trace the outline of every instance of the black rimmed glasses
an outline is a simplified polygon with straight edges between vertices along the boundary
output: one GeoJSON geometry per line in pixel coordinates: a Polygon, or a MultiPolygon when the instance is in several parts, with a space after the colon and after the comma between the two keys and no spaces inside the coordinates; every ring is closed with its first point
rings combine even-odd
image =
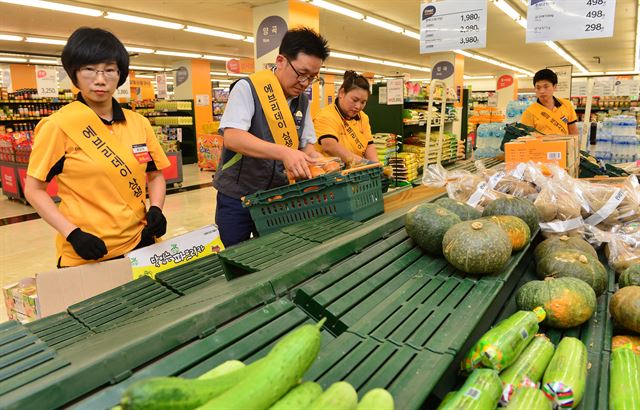
{"type": "Polygon", "coordinates": [[[119,70],[112,68],[108,68],[104,70],[98,70],[92,67],[84,67],[79,70],[80,77],[89,80],[94,80],[101,72],[106,80],[114,80],[119,79],[119,74],[120,76],[119,70]]]}
{"type": "Polygon", "coordinates": [[[297,76],[297,81],[302,84],[303,83],[308,83],[308,85],[311,85],[319,81],[320,81],[320,77],[318,75],[312,76],[304,75],[299,73],[293,65],[289,58],[285,57],[290,66],[296,74],[297,76]]]}

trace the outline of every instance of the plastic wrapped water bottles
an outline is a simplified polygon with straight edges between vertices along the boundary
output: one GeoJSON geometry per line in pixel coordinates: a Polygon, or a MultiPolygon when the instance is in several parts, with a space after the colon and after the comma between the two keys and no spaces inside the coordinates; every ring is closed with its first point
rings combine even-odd
{"type": "Polygon", "coordinates": [[[526,100],[524,101],[511,101],[507,103],[506,114],[506,123],[520,122],[523,113],[533,102],[526,100]]]}
{"type": "Polygon", "coordinates": [[[623,115],[620,115],[612,117],[606,118],[600,127],[598,123],[598,128],[596,142],[596,158],[612,163],[623,163],[632,162],[640,159],[640,142],[636,134],[636,130],[637,122],[635,116],[623,115]]]}
{"type": "Polygon", "coordinates": [[[477,148],[474,155],[476,159],[494,157],[502,154],[500,146],[505,133],[505,123],[488,123],[486,124],[480,124],[477,130],[477,142],[476,144],[477,148]]]}

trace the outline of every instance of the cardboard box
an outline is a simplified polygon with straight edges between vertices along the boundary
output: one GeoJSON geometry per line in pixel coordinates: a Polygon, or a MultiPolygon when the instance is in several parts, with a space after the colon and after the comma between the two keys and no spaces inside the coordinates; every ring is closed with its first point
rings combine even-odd
{"type": "Polygon", "coordinates": [[[505,144],[505,161],[508,166],[523,162],[532,161],[536,163],[550,163],[555,164],[565,169],[572,176],[577,177],[579,169],[579,148],[577,140],[578,136],[568,135],[570,136],[544,136],[537,138],[528,137],[520,138],[505,144]]]}
{"type": "Polygon", "coordinates": [[[25,322],[49,316],[64,311],[71,305],[77,303],[131,281],[133,276],[129,259],[123,258],[114,260],[55,270],[36,274],[34,278],[28,278],[16,283],[4,287],[3,291],[9,319],[15,319],[25,322]]]}
{"type": "Polygon", "coordinates": [[[130,259],[134,278],[146,275],[154,278],[157,273],[185,264],[189,262],[220,251],[224,249],[217,227],[214,225],[209,225],[204,227],[129,253],[124,255],[130,259]]]}

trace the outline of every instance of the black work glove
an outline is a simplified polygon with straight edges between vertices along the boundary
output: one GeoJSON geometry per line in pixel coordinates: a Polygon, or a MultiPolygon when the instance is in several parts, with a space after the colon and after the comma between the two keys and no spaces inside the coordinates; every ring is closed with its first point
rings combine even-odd
{"type": "Polygon", "coordinates": [[[91,234],[84,232],[80,228],[76,228],[68,235],[66,239],[72,246],[77,254],[85,260],[98,260],[108,253],[105,243],[99,238],[91,234]]]}
{"type": "Polygon", "coordinates": [[[156,206],[151,206],[148,211],[146,215],[147,224],[147,228],[150,235],[154,237],[161,237],[166,233],[167,221],[160,208],[156,206]]]}

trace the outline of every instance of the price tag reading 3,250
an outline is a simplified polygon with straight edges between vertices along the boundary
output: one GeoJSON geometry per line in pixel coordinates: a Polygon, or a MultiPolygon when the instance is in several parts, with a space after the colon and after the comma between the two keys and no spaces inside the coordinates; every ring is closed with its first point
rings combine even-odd
{"type": "Polygon", "coordinates": [[[457,49],[484,48],[486,43],[487,2],[478,2],[462,0],[442,0],[421,4],[421,30],[420,53],[428,53],[446,51],[457,49]]]}
{"type": "Polygon", "coordinates": [[[527,13],[527,26],[526,43],[535,42],[560,40],[613,37],[616,0],[529,0],[530,4],[527,13]]]}

